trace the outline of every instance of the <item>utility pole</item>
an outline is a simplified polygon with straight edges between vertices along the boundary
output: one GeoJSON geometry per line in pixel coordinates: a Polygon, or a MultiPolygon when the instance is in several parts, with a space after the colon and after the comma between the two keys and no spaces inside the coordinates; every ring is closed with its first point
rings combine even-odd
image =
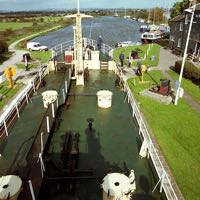
{"type": "Polygon", "coordinates": [[[192,14],[190,22],[189,27],[187,38],[185,47],[183,59],[180,72],[178,85],[176,93],[175,102],[174,104],[177,105],[179,97],[181,86],[181,84],[183,73],[184,68],[186,59],[188,54],[187,55],[188,46],[190,38],[191,28],[192,30],[192,25],[194,17],[195,10],[196,8],[196,3],[192,8],[191,6],[192,12],[192,14]]]}

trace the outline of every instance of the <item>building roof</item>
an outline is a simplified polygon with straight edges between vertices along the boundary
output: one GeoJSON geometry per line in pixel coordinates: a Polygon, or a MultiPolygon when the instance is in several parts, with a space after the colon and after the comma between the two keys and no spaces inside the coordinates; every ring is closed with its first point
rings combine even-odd
{"type": "Polygon", "coordinates": [[[183,20],[185,17],[185,15],[182,14],[178,15],[169,21],[173,22],[177,22],[183,20]]]}
{"type": "MultiPolygon", "coordinates": [[[[200,9],[200,3],[196,4],[196,6],[195,11],[199,11],[200,9]]],[[[192,12],[192,9],[194,6],[191,7],[184,10],[186,12],[192,12]]]]}

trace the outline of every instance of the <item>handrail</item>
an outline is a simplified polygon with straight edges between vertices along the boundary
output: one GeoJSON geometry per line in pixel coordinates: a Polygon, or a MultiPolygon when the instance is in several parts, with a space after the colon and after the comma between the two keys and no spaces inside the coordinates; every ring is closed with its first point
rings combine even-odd
{"type": "MultiPolygon", "coordinates": [[[[43,76],[46,69],[46,67],[42,67],[38,72],[32,79],[30,79],[27,85],[15,98],[9,105],[6,109],[2,114],[0,117],[0,127],[3,126],[6,130],[5,124],[6,122],[17,108],[20,103],[24,98],[28,98],[27,96],[29,92],[33,89],[35,90],[35,84],[34,84],[37,79],[40,78],[40,80],[41,80],[43,76]]],[[[7,132],[7,130],[5,131],[7,132]]],[[[7,134],[9,133],[5,133],[7,134]]]]}
{"type": "Polygon", "coordinates": [[[122,81],[124,85],[124,89],[127,94],[127,98],[132,108],[133,112],[133,117],[135,117],[139,127],[139,134],[147,141],[148,145],[148,151],[149,155],[151,158],[160,181],[161,181],[161,185],[160,192],[162,191],[162,187],[164,189],[166,196],[168,200],[178,200],[177,194],[175,191],[171,181],[169,173],[167,173],[167,170],[165,166],[158,153],[158,149],[156,147],[153,142],[150,134],[144,121],[142,113],[141,113],[136,101],[135,100],[132,92],[129,87],[127,82],[124,78],[122,70],[117,66],[116,65],[116,70],[120,78],[120,81],[122,81]]]}
{"type": "MultiPolygon", "coordinates": [[[[74,46],[74,41],[72,40],[65,42],[57,45],[51,48],[50,50],[55,51],[57,56],[63,54],[64,51],[67,50],[71,50],[74,46]]],[[[90,45],[94,47],[94,49],[97,49],[97,41],[89,38],[83,38],[83,44],[85,48],[88,45],[90,45]]],[[[104,43],[102,43],[101,46],[101,51],[106,54],[109,54],[111,57],[110,53],[113,49],[113,47],[111,47],[108,45],[104,43]]]]}

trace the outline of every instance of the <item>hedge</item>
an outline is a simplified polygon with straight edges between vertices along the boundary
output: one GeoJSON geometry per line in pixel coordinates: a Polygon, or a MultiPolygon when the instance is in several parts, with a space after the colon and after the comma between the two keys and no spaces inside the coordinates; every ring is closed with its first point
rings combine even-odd
{"type": "MultiPolygon", "coordinates": [[[[187,79],[192,80],[192,82],[193,82],[198,85],[200,85],[200,69],[198,68],[192,63],[188,61],[186,61],[185,64],[183,72],[183,77],[187,79]]],[[[182,61],[176,61],[175,64],[175,71],[180,74],[181,67],[182,63],[182,61]]]]}

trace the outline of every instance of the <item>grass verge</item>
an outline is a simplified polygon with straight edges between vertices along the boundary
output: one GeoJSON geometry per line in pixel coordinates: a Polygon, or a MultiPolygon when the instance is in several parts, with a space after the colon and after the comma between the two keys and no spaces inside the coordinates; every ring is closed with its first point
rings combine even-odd
{"type": "Polygon", "coordinates": [[[49,61],[51,58],[51,51],[39,52],[41,51],[32,51],[31,53],[31,57],[32,59],[40,61],[41,63],[45,63],[49,61]]]}
{"type": "Polygon", "coordinates": [[[14,94],[15,96],[17,92],[22,88],[23,84],[15,84],[13,88],[8,88],[8,82],[7,81],[3,82],[0,86],[0,94],[1,94],[5,97],[1,100],[0,101],[0,110],[10,101],[13,96],[14,98],[14,94]]]}
{"type": "MultiPolygon", "coordinates": [[[[199,144],[200,140],[200,136],[199,132],[200,128],[200,115],[187,104],[184,99],[180,99],[178,107],[172,104],[168,105],[162,104],[151,99],[147,97],[140,96],[139,92],[154,83],[150,77],[146,73],[144,79],[150,82],[146,84],[138,84],[138,78],[136,78],[136,87],[133,83],[133,79],[128,80],[129,85],[134,95],[138,102],[140,102],[140,107],[157,141],[174,176],[186,200],[187,199],[198,200],[200,193],[200,183],[199,185],[200,177],[200,156],[199,158],[200,146],[199,144]]],[[[157,82],[161,78],[163,78],[161,72],[155,71],[151,71],[150,74],[157,82]]]]}

